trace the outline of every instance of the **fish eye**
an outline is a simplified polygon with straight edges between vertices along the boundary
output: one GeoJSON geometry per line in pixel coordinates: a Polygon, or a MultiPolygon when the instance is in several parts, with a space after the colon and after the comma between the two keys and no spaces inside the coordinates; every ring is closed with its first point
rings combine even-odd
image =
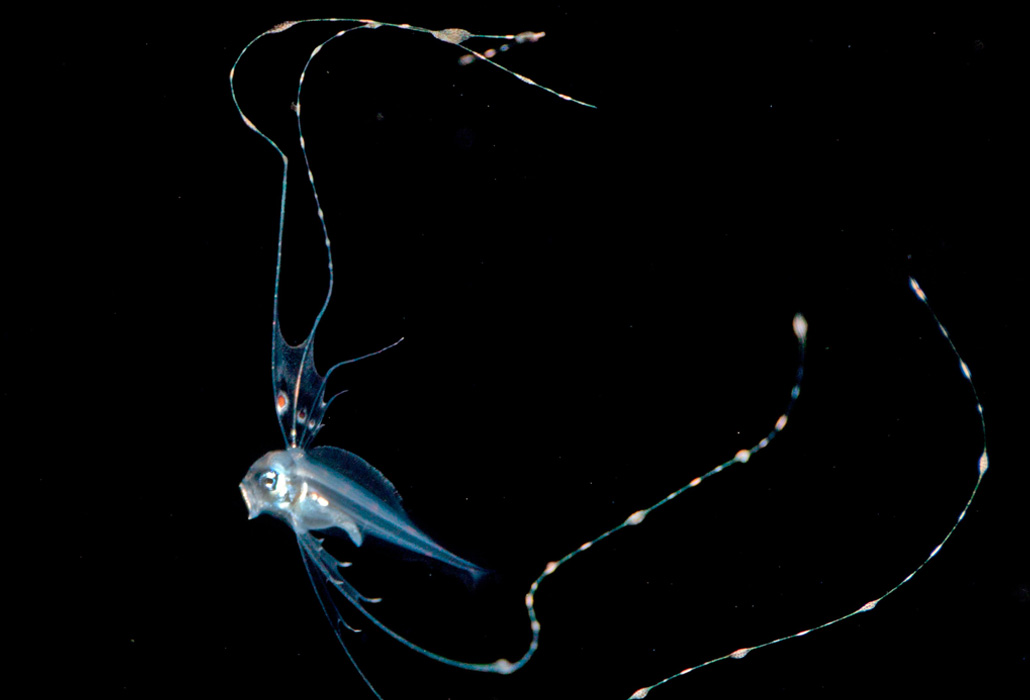
{"type": "Polygon", "coordinates": [[[276,489],[278,474],[273,471],[267,471],[259,477],[259,483],[269,491],[273,491],[276,489]]]}

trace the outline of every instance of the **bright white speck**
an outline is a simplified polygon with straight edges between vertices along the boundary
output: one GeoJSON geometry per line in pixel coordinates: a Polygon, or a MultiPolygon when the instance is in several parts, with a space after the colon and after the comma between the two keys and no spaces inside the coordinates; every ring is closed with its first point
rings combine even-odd
{"type": "Polygon", "coordinates": [[[635,512],[628,517],[625,522],[626,525],[635,525],[641,523],[644,519],[646,515],[646,511],[640,510],[635,512]]]}
{"type": "Polygon", "coordinates": [[[793,323],[793,329],[796,336],[799,340],[805,340],[807,334],[808,324],[806,319],[799,313],[794,316],[793,323]]]}
{"type": "Polygon", "coordinates": [[[912,289],[919,299],[925,302],[927,297],[921,288],[914,278],[910,277],[909,282],[912,289]]]}

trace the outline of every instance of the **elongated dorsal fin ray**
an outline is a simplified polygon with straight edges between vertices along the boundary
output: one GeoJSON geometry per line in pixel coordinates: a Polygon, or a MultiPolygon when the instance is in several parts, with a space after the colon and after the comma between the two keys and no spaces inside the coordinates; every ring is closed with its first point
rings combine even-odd
{"type": "Polygon", "coordinates": [[[317,18],[280,23],[253,38],[242,50],[232,65],[229,75],[231,97],[244,124],[267,142],[279,155],[283,163],[283,175],[280,200],[273,310],[272,365],[273,395],[277,414],[286,444],[290,447],[306,447],[319,431],[324,413],[334,396],[328,402],[324,400],[326,378],[338,367],[382,351],[335,364],[324,376],[318,373],[314,365],[313,339],[331,299],[334,285],[334,272],[330,240],[313,173],[310,167],[301,121],[301,97],[306,73],[312,61],[326,45],[354,30],[387,27],[430,35],[442,42],[461,47],[470,54],[526,83],[566,100],[588,107],[593,106],[540,84],[491,60],[487,55],[462,46],[469,39],[497,39],[521,43],[540,39],[544,33],[526,32],[516,35],[498,35],[476,34],[457,28],[433,30],[411,25],[352,18],[317,18]],[[269,35],[281,33],[295,26],[310,23],[347,23],[355,25],[339,31],[311,51],[298,80],[296,101],[294,105],[298,127],[298,137],[326,246],[329,281],[327,292],[305,341],[296,346],[289,345],[283,337],[279,325],[279,298],[289,159],[276,142],[263,132],[243,111],[235,91],[235,72],[243,56],[259,40],[269,35]]]}
{"type": "Polygon", "coordinates": [[[320,429],[327,404],[324,400],[326,378],[318,373],[314,363],[313,339],[310,335],[301,345],[291,346],[284,339],[276,323],[273,333],[272,367],[275,408],[285,442],[290,447],[306,447],[320,429]]]}

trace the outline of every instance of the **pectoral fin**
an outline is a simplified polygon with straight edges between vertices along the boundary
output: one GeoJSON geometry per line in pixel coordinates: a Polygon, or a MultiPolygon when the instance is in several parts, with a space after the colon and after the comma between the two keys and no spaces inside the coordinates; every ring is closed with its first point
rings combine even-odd
{"type": "Polygon", "coordinates": [[[360,529],[354,521],[348,518],[341,517],[336,523],[336,526],[345,531],[356,547],[360,547],[363,541],[363,534],[360,529]]]}

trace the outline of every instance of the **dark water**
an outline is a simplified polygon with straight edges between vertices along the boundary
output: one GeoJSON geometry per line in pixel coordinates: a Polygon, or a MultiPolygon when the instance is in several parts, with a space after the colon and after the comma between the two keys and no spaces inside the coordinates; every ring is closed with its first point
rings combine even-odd
{"type": "MultiPolygon", "coordinates": [[[[351,391],[334,404],[319,441],[357,452],[394,481],[415,521],[449,549],[496,572],[479,588],[374,546],[354,553],[353,580],[365,594],[383,596],[382,618],[418,643],[459,659],[518,658],[529,639],[521,598],[542,567],[759,440],[786,407],[796,363],[791,317],[800,310],[811,324],[803,390],[787,430],[749,464],[736,466],[567,565],[536,596],[543,632],[539,655],[517,675],[500,679],[439,667],[369,630],[349,646],[385,698],[623,697],[680,669],[822,623],[881,595],[920,564],[954,523],[973,487],[982,440],[970,386],[906,279],[916,276],[972,371],[986,412],[993,466],[959,531],[917,577],[868,615],[675,681],[651,696],[872,691],[891,683],[914,689],[991,688],[1025,671],[1027,575],[1019,569],[1020,460],[1013,444],[1016,263],[1006,238],[1015,188],[1003,171],[1012,143],[1004,109],[1009,46],[993,24],[930,23],[894,30],[757,21],[753,27],[638,8],[621,17],[547,6],[466,17],[387,8],[372,18],[491,32],[547,31],[546,39],[503,55],[506,66],[599,107],[596,111],[565,103],[483,65],[457,66],[460,50],[396,30],[359,31],[322,52],[304,87],[305,133],[336,256],[337,289],[317,342],[320,368],[406,338],[399,348],[341,371],[331,386],[351,391]]],[[[42,617],[28,646],[79,685],[148,698],[163,689],[369,697],[322,617],[288,529],[268,518],[248,522],[236,485],[254,458],[281,445],[268,385],[268,353],[280,171],[277,154],[241,123],[228,96],[228,68],[248,39],[287,16],[153,17],[132,31],[83,35],[64,22],[31,87],[45,97],[31,112],[41,135],[25,175],[47,199],[8,280],[13,376],[12,436],[25,430],[49,458],[20,460],[28,523],[46,523],[26,544],[42,617]]],[[[309,51],[334,28],[301,28],[258,42],[237,71],[243,109],[292,157],[280,312],[287,339],[301,340],[325,292],[324,251],[295,139],[295,78],[309,51]]]]}

